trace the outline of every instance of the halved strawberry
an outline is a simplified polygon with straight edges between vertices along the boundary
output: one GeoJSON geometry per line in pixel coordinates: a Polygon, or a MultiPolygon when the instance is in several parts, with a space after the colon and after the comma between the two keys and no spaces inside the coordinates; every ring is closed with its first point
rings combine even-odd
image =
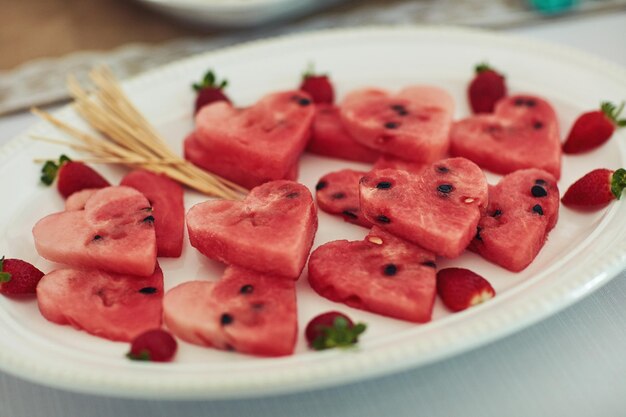
{"type": "Polygon", "coordinates": [[[151,329],[139,335],[132,341],[130,350],[126,356],[132,360],[162,362],[168,362],[172,360],[177,350],[177,343],[173,336],[168,332],[162,329],[151,329]]]}
{"type": "Polygon", "coordinates": [[[29,263],[18,259],[5,259],[3,256],[0,260],[0,294],[12,296],[13,295],[18,296],[35,294],[37,285],[40,280],[44,275],[44,273],[29,263]]]}
{"type": "Polygon", "coordinates": [[[63,197],[67,198],[74,193],[86,189],[97,189],[106,187],[111,184],[92,168],[81,162],[73,162],[70,158],[65,155],[61,155],[58,162],[50,160],[45,163],[41,171],[41,181],[46,185],[51,185],[57,177],[57,188],[63,197]]]}
{"type": "Polygon", "coordinates": [[[607,169],[597,169],[588,173],[571,185],[562,198],[562,203],[569,207],[592,209],[597,209],[605,206],[615,199],[620,199],[623,191],[626,187],[626,170],[620,169],[614,171],[607,169]]]}
{"type": "Polygon", "coordinates": [[[352,346],[358,342],[358,338],[366,329],[366,325],[362,323],[354,324],[352,320],[344,314],[336,311],[332,311],[315,316],[307,325],[305,331],[305,335],[309,346],[316,350],[321,350],[338,347],[348,347],[352,346]]]}
{"type": "Polygon", "coordinates": [[[507,90],[504,76],[484,62],[475,67],[475,75],[468,88],[468,97],[473,113],[492,113],[497,102],[507,95],[507,90]]]}
{"type": "Polygon", "coordinates": [[[461,268],[448,268],[439,271],[437,274],[437,292],[446,306],[451,310],[455,312],[461,311],[495,297],[495,291],[489,282],[479,275],[469,270],[461,268]]]}
{"type": "Polygon", "coordinates": [[[319,104],[323,103],[330,104],[334,103],[334,89],[327,74],[316,74],[313,67],[309,65],[309,67],[302,77],[302,81],[299,89],[308,93],[312,98],[315,103],[319,104]]]}
{"type": "Polygon", "coordinates": [[[230,103],[230,100],[223,91],[228,84],[228,80],[223,80],[219,83],[215,74],[211,69],[205,75],[200,83],[195,83],[192,85],[193,89],[198,93],[195,102],[195,114],[204,106],[217,101],[225,101],[230,103]]]}
{"type": "Polygon", "coordinates": [[[610,139],[616,129],[626,126],[626,119],[618,119],[626,103],[622,102],[618,108],[613,104],[609,102],[602,102],[600,110],[593,111],[582,114],[575,122],[563,146],[563,152],[571,154],[580,153],[591,150],[600,146],[610,139]]]}

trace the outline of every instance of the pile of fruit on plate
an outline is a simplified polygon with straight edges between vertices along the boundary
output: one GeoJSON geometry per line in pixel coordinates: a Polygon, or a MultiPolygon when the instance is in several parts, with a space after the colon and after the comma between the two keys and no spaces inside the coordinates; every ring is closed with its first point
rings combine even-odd
{"type": "MultiPolygon", "coordinates": [[[[578,210],[598,210],[620,197],[626,184],[626,171],[597,168],[573,184],[562,197],[558,188],[562,153],[585,153],[603,145],[626,120],[619,119],[623,107],[607,103],[578,117],[562,144],[555,108],[544,98],[531,94],[508,95],[505,76],[482,63],[468,86],[467,95],[473,114],[462,120],[453,121],[455,102],[444,89],[427,85],[412,85],[395,92],[371,88],[352,91],[337,105],[330,76],[306,72],[298,89],[270,93],[248,108],[236,108],[227,97],[225,86],[211,71],[196,85],[195,129],[184,140],[185,158],[200,167],[251,190],[243,200],[210,199],[185,210],[182,185],[165,176],[142,170],[131,171],[115,186],[89,166],[64,156],[43,166],[42,182],[54,184],[65,200],[65,210],[42,218],[33,227],[35,250],[44,258],[63,266],[45,274],[19,259],[0,259],[0,294],[11,297],[36,296],[41,314],[52,323],[68,325],[105,339],[132,343],[127,356],[135,360],[169,361],[175,357],[178,339],[201,346],[262,356],[292,355],[298,334],[297,305],[295,284],[308,262],[308,284],[319,296],[362,310],[414,323],[430,322],[437,295],[451,312],[461,311],[496,296],[488,278],[461,267],[437,269],[438,258],[454,259],[468,249],[509,271],[520,272],[533,262],[558,220],[560,203],[578,210]],[[181,257],[186,223],[190,244],[208,258],[228,266],[218,281],[187,281],[165,292],[159,257],[181,257]],[[373,164],[371,171],[342,170],[324,174],[312,191],[297,182],[299,157],[305,151],[333,158],[373,164]],[[324,243],[311,252],[318,225],[317,208],[370,230],[363,241],[338,240],[324,243]],[[504,176],[498,184],[488,185],[484,169],[504,176]]],[[[316,316],[303,330],[311,349],[354,346],[367,327],[336,310],[316,316]]]]}

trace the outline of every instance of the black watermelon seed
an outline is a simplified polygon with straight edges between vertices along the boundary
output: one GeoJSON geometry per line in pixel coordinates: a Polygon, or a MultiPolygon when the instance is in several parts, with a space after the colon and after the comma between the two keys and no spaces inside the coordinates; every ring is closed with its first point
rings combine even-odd
{"type": "Polygon", "coordinates": [[[318,182],[315,188],[318,191],[323,189],[327,187],[328,183],[325,181],[322,181],[318,182]]]}
{"type": "Polygon", "coordinates": [[[98,241],[96,240],[101,240],[102,238],[102,236],[100,235],[95,235],[93,239],[93,240],[98,241]]]}
{"type": "Polygon", "coordinates": [[[348,210],[345,210],[341,213],[345,216],[352,219],[356,219],[359,217],[355,213],[356,210],[352,209],[348,210]]]}
{"type": "Polygon", "coordinates": [[[383,274],[387,276],[394,276],[397,272],[397,266],[394,264],[388,264],[383,267],[383,274]]]}
{"type": "Polygon", "coordinates": [[[389,189],[392,187],[392,183],[388,181],[380,181],[376,186],[377,189],[389,189]]]}
{"type": "Polygon", "coordinates": [[[385,123],[384,127],[388,129],[395,129],[399,127],[399,123],[395,122],[389,122],[385,123]]]}
{"type": "Polygon", "coordinates": [[[448,173],[450,171],[449,168],[448,168],[444,166],[437,166],[436,168],[437,172],[442,173],[448,173]]]}
{"type": "Polygon", "coordinates": [[[297,192],[292,192],[288,194],[287,193],[286,198],[292,199],[295,198],[299,196],[299,193],[297,192]]]}
{"type": "Polygon", "coordinates": [[[540,215],[543,215],[544,213],[542,207],[538,204],[534,206],[533,205],[532,211],[540,215]]]}
{"type": "Polygon", "coordinates": [[[346,196],[347,195],[343,192],[338,192],[333,194],[332,194],[331,198],[334,200],[340,199],[344,199],[346,196]]]}
{"type": "Polygon", "coordinates": [[[385,223],[387,224],[391,222],[391,220],[387,217],[383,215],[380,215],[376,217],[376,220],[381,223],[385,223]]]}
{"type": "Polygon", "coordinates": [[[301,106],[307,106],[311,104],[311,100],[310,100],[306,98],[301,98],[298,100],[298,104],[301,106]]]}
{"type": "Polygon", "coordinates": [[[546,185],[546,181],[542,179],[537,179],[536,181],[535,179],[535,184],[540,185],[546,185]]]}
{"type": "Polygon", "coordinates": [[[242,294],[249,294],[253,292],[254,288],[252,285],[248,284],[241,287],[240,292],[242,294]]]}
{"type": "Polygon", "coordinates": [[[536,105],[536,101],[532,99],[527,99],[524,104],[528,107],[535,107],[536,105]]]}
{"type": "Polygon", "coordinates": [[[479,241],[482,241],[482,238],[480,234],[482,230],[482,227],[477,227],[476,236],[475,234],[475,239],[479,241]]]}
{"type": "Polygon", "coordinates": [[[398,115],[403,116],[409,115],[407,109],[402,105],[398,104],[390,106],[392,107],[390,108],[395,111],[398,115]]]}
{"type": "Polygon", "coordinates": [[[149,216],[148,216],[142,220],[145,223],[154,223],[155,220],[153,216],[151,215],[149,216]]]}
{"type": "Polygon", "coordinates": [[[547,196],[547,191],[542,186],[538,185],[534,185],[531,189],[531,192],[534,197],[543,197],[547,196]]]}
{"type": "Polygon", "coordinates": [[[153,294],[157,292],[157,289],[154,287],[144,287],[139,290],[140,293],[145,294],[153,294]]]}
{"type": "Polygon", "coordinates": [[[524,105],[525,101],[525,100],[521,98],[517,98],[514,103],[516,106],[520,106],[524,105]]]}
{"type": "Polygon", "coordinates": [[[541,121],[535,121],[533,125],[533,128],[536,130],[542,129],[544,125],[541,121]]]}
{"type": "Polygon", "coordinates": [[[492,214],[491,216],[495,218],[501,216],[502,212],[500,209],[496,209],[492,214]]]}
{"type": "Polygon", "coordinates": [[[433,261],[424,261],[426,262],[422,262],[421,265],[433,268],[435,268],[437,267],[435,262],[433,261]]]}
{"type": "Polygon", "coordinates": [[[437,188],[438,191],[442,193],[447,194],[451,192],[452,191],[454,187],[450,184],[440,184],[437,188]]]}
{"type": "Polygon", "coordinates": [[[234,320],[233,316],[227,313],[224,313],[221,315],[220,322],[223,325],[227,325],[231,324],[234,320]]]}

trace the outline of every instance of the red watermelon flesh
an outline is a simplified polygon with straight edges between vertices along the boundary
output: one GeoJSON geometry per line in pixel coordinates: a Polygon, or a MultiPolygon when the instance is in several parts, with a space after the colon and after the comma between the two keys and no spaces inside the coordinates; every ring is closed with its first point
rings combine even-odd
{"type": "Polygon", "coordinates": [[[418,175],[425,171],[428,168],[430,164],[418,163],[394,157],[393,156],[383,155],[376,162],[373,167],[373,170],[390,169],[404,170],[412,174],[418,175]]]}
{"type": "Polygon", "coordinates": [[[538,168],[549,172],[556,178],[560,178],[561,162],[561,146],[557,116],[551,105],[540,97],[528,95],[517,95],[502,99],[497,104],[493,114],[480,114],[454,123],[450,133],[451,146],[450,150],[452,155],[468,158],[485,169],[501,174],[507,174],[521,169],[538,168]]]}
{"type": "Polygon", "coordinates": [[[35,246],[39,254],[46,259],[75,267],[91,268],[116,273],[143,276],[149,276],[153,274],[156,262],[156,241],[153,221],[148,200],[138,190],[119,186],[100,189],[86,203],[84,210],[60,212],[44,217],[33,228],[35,246]]]}
{"type": "Polygon", "coordinates": [[[361,210],[367,219],[391,233],[423,247],[438,255],[453,258],[460,255],[475,235],[478,222],[487,205],[488,197],[488,188],[485,176],[478,166],[465,158],[453,158],[439,161],[428,168],[419,176],[400,170],[387,170],[373,171],[361,180],[360,191],[361,210]]]}
{"type": "Polygon", "coordinates": [[[312,134],[307,149],[309,152],[325,156],[342,159],[370,163],[376,161],[380,153],[357,142],[353,139],[344,127],[340,117],[338,106],[319,104],[316,107],[316,113],[312,128],[312,134]]]}
{"type": "Polygon", "coordinates": [[[87,201],[93,195],[100,189],[88,188],[90,189],[85,189],[75,192],[68,197],[65,202],[65,211],[75,211],[84,209],[87,201]]]}
{"type": "Polygon", "coordinates": [[[322,296],[331,300],[344,303],[352,307],[384,315],[414,322],[430,322],[436,291],[436,267],[434,254],[404,240],[396,237],[375,225],[363,241],[354,241],[340,240],[327,243],[319,247],[312,253],[309,263],[309,282],[312,288],[322,296]]]}
{"type": "Polygon", "coordinates": [[[187,224],[191,244],[206,256],[230,265],[235,265],[265,273],[280,275],[285,278],[294,280],[298,278],[308,257],[317,228],[317,211],[310,192],[304,185],[285,180],[271,182],[255,188],[243,201],[212,200],[196,205],[190,209],[187,215],[187,224]]]}
{"type": "Polygon", "coordinates": [[[182,253],[184,230],[184,192],[182,186],[165,176],[144,170],[135,170],[126,175],[122,180],[120,185],[134,188],[143,194],[148,200],[152,208],[156,236],[157,250],[157,255],[163,257],[179,257],[182,253]]]}
{"type": "MultiPolygon", "coordinates": [[[[310,98],[305,92],[295,90],[270,94],[264,97],[252,107],[239,109],[224,101],[215,102],[202,108],[196,116],[196,129],[194,137],[203,152],[191,152],[195,155],[202,154],[201,166],[211,172],[249,187],[273,180],[285,179],[291,173],[310,136],[310,129],[315,113],[315,107],[310,98]]],[[[186,155],[190,154],[191,149],[186,149],[186,155]]]]}
{"type": "Polygon", "coordinates": [[[347,169],[336,172],[333,172],[321,177],[316,186],[316,200],[320,209],[330,214],[341,216],[345,221],[369,228],[373,225],[371,222],[365,219],[360,209],[359,194],[359,190],[358,186],[360,179],[368,172],[357,171],[347,169]]]}
{"type": "Polygon", "coordinates": [[[559,191],[554,177],[546,171],[535,169],[528,169],[515,172],[504,177],[497,186],[489,186],[489,205],[486,213],[479,222],[477,232],[469,248],[485,258],[505,268],[515,272],[525,269],[534,259],[545,243],[549,232],[556,224],[558,218],[559,202],[559,191]]]}
{"type": "Polygon", "coordinates": [[[145,331],[161,327],[162,320],[163,276],[161,269],[157,266],[152,275],[147,277],[140,277],[122,274],[114,274],[98,270],[66,269],[58,269],[44,276],[37,285],[37,299],[40,312],[49,321],[63,325],[70,325],[93,335],[116,341],[129,341],[145,331]]]}
{"type": "Polygon", "coordinates": [[[297,335],[297,314],[295,282],[232,266],[227,268],[223,277],[218,282],[204,281],[193,281],[184,283],[168,291],[164,300],[164,321],[173,334],[185,341],[199,345],[263,356],[280,356],[293,354],[297,335]]]}
{"type": "Polygon", "coordinates": [[[366,89],[354,91],[347,96],[341,105],[341,118],[346,129],[357,141],[370,148],[408,160],[419,162],[433,162],[445,156],[449,146],[448,136],[454,110],[454,102],[450,95],[442,89],[429,86],[410,86],[395,94],[375,89],[366,89]]]}

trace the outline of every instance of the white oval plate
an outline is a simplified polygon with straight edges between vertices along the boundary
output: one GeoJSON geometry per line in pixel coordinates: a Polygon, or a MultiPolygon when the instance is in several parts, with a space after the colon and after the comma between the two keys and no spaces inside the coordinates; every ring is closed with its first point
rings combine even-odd
{"type": "MultiPolygon", "coordinates": [[[[298,281],[299,321],[301,331],[311,317],[334,308],[370,325],[357,350],[309,352],[300,333],[295,356],[267,359],[197,347],[181,342],[176,362],[167,364],[135,363],[123,357],[129,346],[102,340],[71,328],[48,323],[38,312],[35,300],[15,301],[0,296],[0,368],[23,378],[75,391],[130,397],[176,398],[234,398],[284,393],[355,381],[429,363],[495,340],[548,316],[589,294],[614,276],[626,264],[626,204],[616,202],[607,209],[585,215],[561,207],[560,220],[535,262],[521,274],[510,273],[469,252],[454,261],[439,261],[439,267],[464,265],[487,277],[497,290],[497,298],[462,313],[450,314],[437,299],[432,323],[417,325],[349,308],[318,297],[309,287],[305,275],[298,281]]],[[[505,72],[511,92],[532,92],[545,96],[556,106],[564,132],[580,112],[597,107],[601,100],[618,101],[626,96],[626,71],[594,57],[558,47],[482,32],[456,29],[372,28],[353,30],[330,31],[262,41],[195,57],[151,72],[124,84],[129,95],[178,152],[183,138],[192,128],[191,110],[193,95],[189,85],[211,67],[230,80],[229,95],[240,105],[250,104],[266,93],[295,86],[306,63],[314,60],[319,70],[331,73],[341,95],[354,88],[371,85],[395,89],[414,83],[429,83],[444,87],[457,99],[457,119],[468,114],[464,90],[476,63],[485,59],[505,72]]],[[[0,254],[30,260],[46,272],[53,267],[35,254],[30,229],[39,218],[64,207],[56,190],[38,185],[38,167],[31,162],[34,157],[52,157],[68,149],[30,141],[25,134],[0,151],[0,167],[3,201],[0,213],[0,254]]],[[[561,190],[587,171],[602,166],[613,169],[625,165],[624,132],[619,133],[605,146],[584,156],[564,157],[561,190]]],[[[206,259],[188,246],[179,260],[162,260],[167,289],[190,279],[217,279],[224,267],[206,259]]],[[[366,165],[303,155],[300,180],[312,189],[321,175],[345,167],[368,169],[366,165]]],[[[321,212],[316,245],[335,239],[361,239],[367,231],[321,212]]],[[[111,181],[118,181],[125,170],[102,166],[101,170],[111,181]]],[[[61,135],[49,126],[37,125],[31,132],[56,137],[61,135]]],[[[68,107],[59,113],[62,118],[77,124],[77,118],[68,107]]],[[[204,198],[190,191],[186,195],[187,207],[204,198]]],[[[489,173],[492,183],[499,178],[489,173]]]]}

